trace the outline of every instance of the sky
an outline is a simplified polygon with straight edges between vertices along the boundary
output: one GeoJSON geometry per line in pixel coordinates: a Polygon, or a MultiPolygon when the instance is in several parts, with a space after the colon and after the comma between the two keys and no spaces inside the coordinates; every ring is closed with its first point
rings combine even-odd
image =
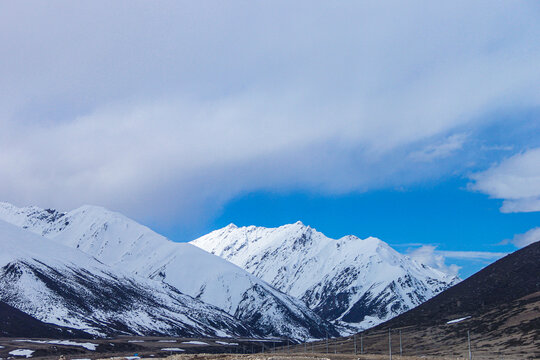
{"type": "Polygon", "coordinates": [[[231,222],[240,225],[276,226],[299,220],[335,238],[348,234],[379,237],[404,253],[466,277],[495,259],[540,238],[540,5],[537,1],[373,2],[278,1],[264,2],[242,1],[30,1],[0,2],[0,189],[0,199],[22,206],[30,205],[67,210],[86,204],[100,205],[126,214],[177,241],[187,241],[231,222]]]}

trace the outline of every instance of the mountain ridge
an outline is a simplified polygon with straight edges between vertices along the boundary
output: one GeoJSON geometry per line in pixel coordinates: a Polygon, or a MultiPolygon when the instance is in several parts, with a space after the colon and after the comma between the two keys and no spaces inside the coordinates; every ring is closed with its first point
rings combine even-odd
{"type": "Polygon", "coordinates": [[[53,210],[40,210],[36,207],[18,208],[10,204],[2,203],[0,207],[0,217],[21,227],[47,238],[80,250],[114,267],[119,267],[134,274],[156,280],[163,281],[184,293],[222,309],[255,329],[264,329],[266,336],[287,336],[298,340],[308,338],[323,338],[327,333],[333,336],[338,335],[333,326],[322,319],[309,309],[302,301],[281,292],[232,263],[210,254],[188,243],[175,243],[119,213],[113,212],[101,207],[85,206],[66,213],[60,213],[53,210]]]}
{"type": "Polygon", "coordinates": [[[96,336],[127,334],[149,335],[224,336],[253,335],[252,331],[228,314],[219,309],[186,295],[163,283],[130,275],[108,266],[83,252],[52,241],[0,220],[0,242],[2,249],[0,256],[0,300],[43,322],[80,330],[96,336]]]}
{"type": "Polygon", "coordinates": [[[301,299],[311,308],[324,318],[337,322],[351,324],[359,328],[369,327],[388,319],[417,305],[459,281],[459,279],[415,261],[397,252],[380,239],[370,237],[362,240],[350,234],[335,240],[300,222],[273,228],[251,226],[241,227],[231,224],[201,237],[190,243],[234,263],[283,291],[301,299]]]}

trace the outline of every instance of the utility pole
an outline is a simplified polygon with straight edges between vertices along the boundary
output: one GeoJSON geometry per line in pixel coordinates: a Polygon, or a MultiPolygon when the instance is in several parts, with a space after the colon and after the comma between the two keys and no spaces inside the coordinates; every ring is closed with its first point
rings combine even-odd
{"type": "Polygon", "coordinates": [[[356,356],[357,352],[357,348],[356,339],[356,335],[357,334],[353,335],[354,343],[354,353],[356,356]]]}
{"type": "Polygon", "coordinates": [[[328,336],[328,331],[326,334],[326,352],[328,355],[329,351],[328,336]]]}
{"type": "Polygon", "coordinates": [[[399,330],[399,334],[400,350],[400,360],[402,356],[402,340],[401,333],[401,329],[399,330]]]}
{"type": "Polygon", "coordinates": [[[361,333],[361,354],[363,354],[363,333],[361,333]]]}
{"type": "Polygon", "coordinates": [[[389,341],[389,359],[392,360],[392,356],[391,339],[391,330],[389,327],[388,331],[389,341]]]}
{"type": "Polygon", "coordinates": [[[470,332],[468,329],[467,333],[468,339],[468,350],[469,360],[472,360],[471,344],[470,341],[470,332]]]}
{"type": "Polygon", "coordinates": [[[290,342],[288,337],[287,340],[287,353],[290,353],[290,342]]]}

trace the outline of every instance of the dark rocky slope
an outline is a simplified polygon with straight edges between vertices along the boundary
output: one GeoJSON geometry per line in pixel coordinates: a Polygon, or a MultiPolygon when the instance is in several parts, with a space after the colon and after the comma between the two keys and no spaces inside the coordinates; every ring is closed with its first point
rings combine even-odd
{"type": "Polygon", "coordinates": [[[75,329],[65,328],[51,324],[44,323],[25,313],[5,303],[0,301],[0,337],[23,337],[40,338],[44,337],[61,338],[87,338],[91,337],[89,334],[75,329]]]}

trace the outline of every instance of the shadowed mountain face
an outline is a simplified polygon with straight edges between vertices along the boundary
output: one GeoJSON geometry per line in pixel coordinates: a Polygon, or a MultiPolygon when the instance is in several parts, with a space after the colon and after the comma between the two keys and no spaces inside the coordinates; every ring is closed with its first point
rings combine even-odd
{"type": "Polygon", "coordinates": [[[0,337],[33,337],[76,338],[81,338],[90,337],[90,335],[84,332],[73,329],[69,329],[42,322],[23,312],[5,303],[0,301],[0,337]]]}

